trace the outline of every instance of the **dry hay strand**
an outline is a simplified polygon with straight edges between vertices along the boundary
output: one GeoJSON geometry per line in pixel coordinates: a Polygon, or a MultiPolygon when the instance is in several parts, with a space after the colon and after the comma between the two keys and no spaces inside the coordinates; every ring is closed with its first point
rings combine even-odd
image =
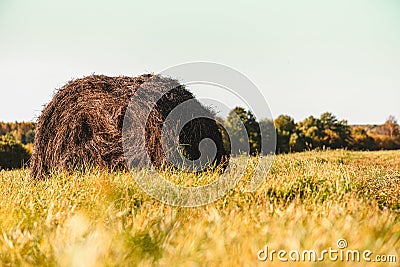
{"type": "MultiPolygon", "coordinates": [[[[164,121],[173,109],[183,102],[193,99],[194,103],[188,112],[212,116],[211,111],[200,104],[188,90],[176,80],[150,74],[137,77],[109,77],[102,75],[94,75],[71,81],[59,90],[54,96],[52,100],[44,109],[38,120],[33,153],[31,160],[31,177],[39,179],[56,170],[65,170],[69,171],[88,166],[94,166],[111,170],[125,170],[129,167],[145,167],[149,165],[145,159],[150,158],[152,165],[156,167],[161,167],[169,164],[162,147],[161,133],[164,121]],[[127,129],[130,137],[125,148],[130,160],[125,161],[123,145],[124,118],[132,126],[127,129]],[[166,87],[174,88],[159,99],[155,105],[151,103],[154,95],[160,94],[166,87]],[[137,90],[141,86],[139,101],[130,103],[137,90]],[[145,111],[151,109],[150,115],[145,111]],[[147,122],[142,128],[143,121],[147,122]],[[144,137],[146,146],[142,142],[144,137]]],[[[205,118],[199,118],[187,123],[179,134],[179,141],[184,145],[184,153],[188,158],[195,159],[199,157],[199,142],[206,137],[212,139],[217,149],[216,155],[214,159],[214,166],[221,166],[227,157],[223,147],[223,140],[216,121],[205,118]]]]}

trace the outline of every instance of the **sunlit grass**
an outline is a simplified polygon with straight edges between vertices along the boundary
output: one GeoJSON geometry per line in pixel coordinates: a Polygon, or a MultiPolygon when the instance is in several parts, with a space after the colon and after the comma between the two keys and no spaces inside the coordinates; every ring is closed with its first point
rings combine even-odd
{"type": "MultiPolygon", "coordinates": [[[[47,180],[32,182],[26,170],[0,172],[0,265],[19,266],[133,266],[137,265],[184,266],[282,266],[286,264],[277,261],[264,263],[257,260],[257,252],[266,245],[275,250],[310,249],[320,250],[336,246],[337,239],[346,238],[351,249],[370,250],[377,254],[400,255],[400,151],[380,152],[323,151],[277,156],[264,184],[255,193],[245,193],[240,190],[242,182],[222,199],[210,205],[196,208],[182,208],[165,205],[146,195],[136,184],[131,175],[144,175],[143,172],[129,173],[109,173],[93,170],[71,174],[55,174],[47,180]]],[[[190,175],[186,173],[166,172],[164,176],[171,182],[184,186],[198,186],[219,178],[217,173],[190,175]]],[[[328,261],[316,263],[296,263],[300,266],[314,265],[319,266],[343,266],[341,262],[334,263],[328,261]]],[[[286,266],[297,266],[292,261],[286,266]]],[[[249,179],[250,170],[243,179],[249,179]]],[[[363,267],[365,262],[355,264],[363,267]]],[[[378,266],[371,262],[367,266],[378,266]]]]}

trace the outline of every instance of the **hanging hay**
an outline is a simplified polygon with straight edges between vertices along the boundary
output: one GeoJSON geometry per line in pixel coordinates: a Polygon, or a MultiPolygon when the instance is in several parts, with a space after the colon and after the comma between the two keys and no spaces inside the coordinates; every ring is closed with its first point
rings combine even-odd
{"type": "MultiPolygon", "coordinates": [[[[109,77],[101,75],[94,75],[84,78],[71,81],[57,92],[51,102],[46,106],[38,120],[33,154],[31,160],[31,173],[33,178],[42,178],[54,170],[71,170],[89,165],[107,169],[117,169],[124,170],[128,167],[144,167],[149,165],[145,158],[149,158],[155,167],[161,167],[169,164],[162,146],[161,134],[165,120],[172,110],[180,104],[188,100],[195,100],[189,112],[211,116],[211,112],[194,99],[193,95],[175,80],[154,75],[148,74],[136,78],[128,77],[109,77]],[[175,87],[159,99],[156,104],[152,103],[152,96],[159,94],[167,87],[175,87]],[[123,129],[128,132],[129,140],[124,142],[125,154],[130,156],[125,161],[123,143],[123,129]],[[132,98],[140,86],[144,88],[139,91],[142,95],[130,104],[132,98]],[[124,123],[130,126],[125,130],[124,123]],[[145,110],[152,110],[148,114],[145,110]],[[147,121],[142,128],[143,121],[147,121]],[[143,139],[146,145],[143,147],[143,139]]],[[[222,138],[215,120],[198,118],[185,125],[179,135],[179,142],[183,145],[181,149],[187,159],[199,159],[199,144],[202,139],[207,138],[212,139],[218,151],[212,163],[217,167],[225,156],[222,138]]]]}

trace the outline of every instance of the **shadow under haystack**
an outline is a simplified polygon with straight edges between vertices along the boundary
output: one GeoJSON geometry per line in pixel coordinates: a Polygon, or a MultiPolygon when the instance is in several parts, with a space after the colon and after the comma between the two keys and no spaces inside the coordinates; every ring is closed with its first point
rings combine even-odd
{"type": "MultiPolygon", "coordinates": [[[[94,75],[72,81],[67,84],[56,93],[53,99],[45,108],[39,118],[36,131],[34,150],[31,160],[31,175],[35,178],[42,178],[55,170],[72,170],[88,166],[94,166],[107,169],[117,169],[124,170],[130,167],[145,167],[151,165],[158,167],[171,165],[163,149],[162,140],[163,125],[169,114],[178,106],[188,100],[192,101],[191,109],[186,112],[190,115],[204,115],[204,118],[197,118],[182,126],[177,138],[182,153],[187,159],[194,160],[200,157],[199,144],[204,139],[211,139],[216,147],[216,154],[213,160],[213,166],[218,166],[224,161],[225,155],[221,133],[215,120],[211,119],[212,113],[195,99],[193,95],[175,80],[155,75],[147,74],[135,78],[131,77],[109,77],[101,75],[94,75]],[[159,98],[156,103],[152,103],[154,96],[163,92],[167,88],[173,88],[159,98]],[[122,141],[125,135],[130,137],[128,141],[122,141]],[[140,96],[135,95],[140,87],[140,96]],[[123,155],[129,155],[128,159],[123,155]]],[[[175,133],[171,132],[171,141],[175,133]]]]}

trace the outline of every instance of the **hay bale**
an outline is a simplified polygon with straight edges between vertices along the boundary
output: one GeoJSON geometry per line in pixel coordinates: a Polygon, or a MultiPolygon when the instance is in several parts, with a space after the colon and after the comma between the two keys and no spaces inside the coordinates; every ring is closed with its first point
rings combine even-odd
{"type": "MultiPolygon", "coordinates": [[[[31,160],[31,175],[35,178],[42,178],[53,170],[58,169],[70,170],[88,165],[109,169],[127,169],[127,167],[144,167],[149,165],[145,158],[150,158],[152,164],[157,167],[169,165],[168,158],[163,150],[161,134],[165,120],[172,110],[180,104],[188,100],[194,101],[188,112],[212,116],[211,112],[200,104],[189,91],[175,80],[150,74],[134,77],[109,77],[101,75],[94,75],[72,81],[67,84],[56,93],[53,99],[44,109],[38,121],[33,154],[31,160]],[[154,96],[164,92],[166,88],[172,86],[174,89],[165,94],[154,104],[154,96]],[[127,132],[128,140],[123,141],[123,129],[127,132]],[[123,143],[129,160],[125,162],[123,143]],[[136,95],[137,88],[141,88],[136,95]],[[143,147],[143,139],[146,145],[143,147]]],[[[221,134],[215,121],[205,118],[198,118],[184,125],[178,139],[180,143],[184,145],[183,151],[187,158],[195,159],[199,157],[199,144],[202,139],[209,138],[214,141],[217,151],[214,163],[219,166],[225,154],[221,134]]]]}

